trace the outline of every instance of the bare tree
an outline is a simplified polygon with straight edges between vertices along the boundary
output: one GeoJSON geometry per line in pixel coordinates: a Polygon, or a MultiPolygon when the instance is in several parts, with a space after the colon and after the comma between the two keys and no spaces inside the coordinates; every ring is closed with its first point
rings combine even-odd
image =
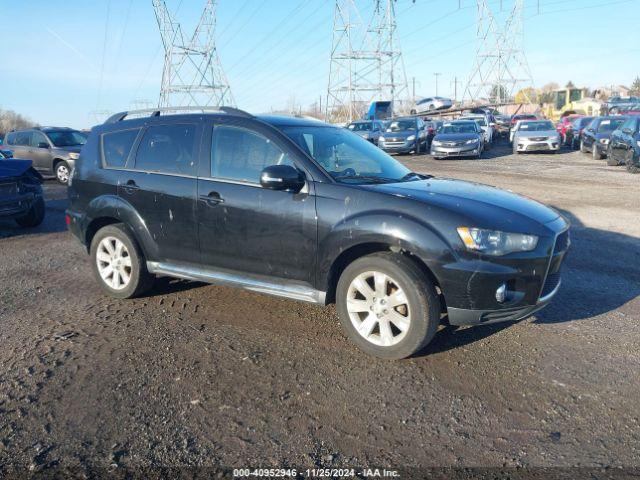
{"type": "Polygon", "coordinates": [[[24,116],[13,111],[0,109],[0,136],[3,137],[8,131],[30,128],[37,126],[37,124],[24,116]]]}

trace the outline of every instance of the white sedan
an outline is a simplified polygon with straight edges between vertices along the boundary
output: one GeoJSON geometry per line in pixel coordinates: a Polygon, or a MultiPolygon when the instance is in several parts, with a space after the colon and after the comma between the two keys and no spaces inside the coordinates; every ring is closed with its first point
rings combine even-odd
{"type": "Polygon", "coordinates": [[[416,102],[414,107],[411,111],[411,114],[415,114],[426,113],[438,110],[447,109],[452,107],[453,103],[451,99],[435,96],[437,97],[430,97],[422,99],[416,102]]]}

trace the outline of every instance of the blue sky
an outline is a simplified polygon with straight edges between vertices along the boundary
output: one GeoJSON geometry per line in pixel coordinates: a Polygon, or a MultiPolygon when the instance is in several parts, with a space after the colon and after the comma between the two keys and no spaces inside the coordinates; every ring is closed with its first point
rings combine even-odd
{"type": "MultiPolygon", "coordinates": [[[[0,108],[15,110],[42,124],[69,125],[79,129],[96,124],[96,111],[119,111],[131,108],[135,99],[157,102],[163,65],[161,42],[150,0],[0,0],[0,17],[4,25],[4,46],[0,63],[0,108]]],[[[221,60],[239,107],[256,113],[284,107],[293,96],[302,105],[310,104],[326,93],[330,52],[333,0],[219,0],[217,37],[221,60]]],[[[526,0],[525,48],[536,87],[552,81],[564,84],[571,79],[576,85],[592,87],[619,83],[628,84],[640,73],[640,0],[540,0],[541,10],[538,15],[537,0],[526,0]]],[[[435,94],[435,72],[439,72],[439,95],[453,95],[453,80],[456,76],[462,81],[469,76],[475,52],[475,0],[461,0],[462,8],[458,10],[459,0],[397,0],[399,33],[408,78],[416,77],[418,95],[435,94]]],[[[194,27],[205,0],[183,0],[177,15],[187,31],[194,27]]],[[[171,10],[175,10],[181,0],[166,0],[171,10]]],[[[491,0],[496,8],[501,1],[491,0]]]]}

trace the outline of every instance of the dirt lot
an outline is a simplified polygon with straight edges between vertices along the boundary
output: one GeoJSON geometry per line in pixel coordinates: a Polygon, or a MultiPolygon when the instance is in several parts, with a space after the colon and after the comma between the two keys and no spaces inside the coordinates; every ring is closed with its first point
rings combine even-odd
{"type": "Polygon", "coordinates": [[[122,302],[104,296],[93,279],[85,253],[64,229],[65,190],[47,181],[48,221],[38,229],[23,232],[6,222],[0,224],[0,468],[37,471],[54,466],[117,472],[144,467],[208,466],[210,473],[241,467],[469,467],[640,467],[640,178],[576,152],[557,155],[509,156],[506,148],[494,148],[484,160],[435,161],[429,157],[399,157],[414,170],[491,184],[536,198],[563,211],[573,221],[573,247],[566,265],[562,290],[550,307],[522,323],[459,329],[443,327],[432,344],[416,358],[399,362],[378,361],[357,351],[343,336],[334,310],[196,283],[161,281],[149,297],[122,302]]]}

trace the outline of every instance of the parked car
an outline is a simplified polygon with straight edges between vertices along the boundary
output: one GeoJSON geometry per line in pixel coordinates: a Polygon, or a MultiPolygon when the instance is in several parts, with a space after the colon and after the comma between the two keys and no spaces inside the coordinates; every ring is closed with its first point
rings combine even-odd
{"type": "Polygon", "coordinates": [[[561,143],[561,139],[552,122],[548,120],[536,120],[534,121],[520,121],[514,130],[513,147],[513,154],[525,152],[548,151],[554,153],[559,151],[561,143]]]}
{"type": "Polygon", "coordinates": [[[580,117],[572,121],[570,125],[567,128],[565,137],[566,145],[568,145],[573,149],[579,148],[578,147],[583,130],[592,122],[595,117],[586,116],[584,117],[580,117]]]}
{"type": "Polygon", "coordinates": [[[435,159],[439,159],[447,157],[471,157],[480,158],[484,149],[484,135],[478,123],[472,120],[458,120],[444,123],[434,138],[431,145],[431,156],[435,159]]]}
{"type": "Polygon", "coordinates": [[[431,112],[438,110],[441,110],[451,108],[453,105],[452,99],[441,97],[435,96],[437,97],[428,97],[420,100],[416,102],[411,112],[412,115],[431,112]]]}
{"type": "Polygon", "coordinates": [[[45,206],[42,188],[42,177],[32,166],[32,162],[28,160],[11,160],[4,158],[0,162],[0,218],[13,220],[20,226],[25,228],[38,226],[43,222],[45,215],[45,206]]]}
{"type": "Polygon", "coordinates": [[[618,114],[622,113],[628,107],[636,105],[640,105],[640,97],[633,96],[625,97],[616,96],[610,98],[605,105],[606,105],[606,109],[609,114],[618,114]]]}
{"type": "Polygon", "coordinates": [[[495,116],[496,122],[496,129],[498,134],[502,136],[507,135],[509,131],[511,123],[511,116],[505,115],[500,114],[495,116]]]}
{"type": "Polygon", "coordinates": [[[379,136],[378,145],[381,149],[388,153],[393,153],[404,154],[412,152],[418,154],[427,150],[427,139],[428,135],[425,123],[421,118],[415,117],[401,117],[387,121],[385,131],[379,136]]]}
{"type": "Polygon", "coordinates": [[[583,153],[591,152],[594,159],[601,160],[606,154],[612,133],[626,121],[626,117],[618,116],[607,116],[605,117],[597,117],[584,129],[580,138],[580,151],[583,153]]]}
{"type": "Polygon", "coordinates": [[[567,144],[567,130],[571,125],[573,121],[584,116],[584,115],[575,114],[571,114],[563,117],[556,123],[556,128],[561,137],[562,144],[567,144]]]}
{"type": "Polygon", "coordinates": [[[516,124],[519,121],[537,120],[539,118],[534,114],[518,114],[511,116],[510,125],[511,130],[516,124]]]}
{"type": "Polygon", "coordinates": [[[5,145],[13,151],[15,157],[32,161],[35,169],[42,173],[55,175],[56,179],[63,184],[67,184],[70,173],[80,155],[80,151],[86,140],[86,134],[69,128],[51,127],[38,128],[9,132],[5,137],[5,145]]]}
{"type": "Polygon", "coordinates": [[[13,158],[13,151],[5,148],[4,147],[0,149],[0,156],[1,154],[3,158],[13,158]]]}
{"type": "Polygon", "coordinates": [[[486,114],[485,115],[477,114],[467,114],[459,118],[462,120],[472,120],[477,122],[483,132],[484,138],[484,143],[485,149],[489,149],[492,144],[494,136],[495,120],[493,117],[486,114]]]}
{"type": "Polygon", "coordinates": [[[607,165],[627,165],[627,170],[631,173],[640,173],[640,116],[636,115],[627,118],[611,135],[607,151],[607,165]]]}
{"type": "Polygon", "coordinates": [[[374,144],[378,146],[378,140],[385,128],[384,123],[380,121],[375,121],[361,120],[350,123],[346,128],[374,144]]]}
{"type": "Polygon", "coordinates": [[[360,137],[344,129],[301,118],[269,116],[256,117],[241,111],[223,107],[218,113],[165,115],[160,111],[129,120],[125,111],[92,130],[69,187],[70,204],[66,220],[70,230],[88,250],[95,278],[105,292],[117,298],[130,298],[148,291],[156,275],[231,285],[262,293],[322,304],[335,302],[344,329],[355,344],[372,355],[389,359],[403,358],[418,352],[433,339],[444,312],[453,326],[519,320],[546,306],[561,286],[561,266],[569,245],[569,224],[557,211],[524,197],[492,187],[417,174],[360,137]]]}

